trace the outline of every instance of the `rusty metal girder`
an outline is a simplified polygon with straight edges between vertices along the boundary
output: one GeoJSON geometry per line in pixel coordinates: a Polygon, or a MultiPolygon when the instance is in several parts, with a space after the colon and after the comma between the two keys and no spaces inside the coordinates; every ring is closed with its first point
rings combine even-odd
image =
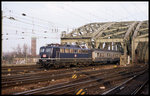
{"type": "MultiPolygon", "coordinates": [[[[106,43],[106,47],[104,48],[108,49],[109,46],[110,48],[111,49],[115,49],[113,50],[120,49],[120,46],[123,48],[125,55],[129,50],[128,54],[130,51],[130,56],[132,53],[132,59],[134,62],[135,53],[135,49],[136,51],[139,42],[149,42],[148,37],[149,36],[148,29],[149,31],[148,25],[148,21],[126,21],[124,22],[111,22],[93,23],[87,24],[76,29],[62,37],[61,36],[61,41],[62,43],[69,42],[85,42],[83,43],[87,44],[88,48],[93,48],[92,46],[94,46],[94,48],[101,48],[99,49],[103,48],[103,44],[106,43]],[[120,45],[118,45],[119,43],[120,45]],[[117,47],[114,47],[115,46],[117,47]]],[[[147,49],[146,50],[147,52],[147,49]]]]}
{"type": "Polygon", "coordinates": [[[146,49],[144,48],[147,48],[148,45],[141,46],[139,44],[139,47],[137,47],[139,43],[141,44],[142,43],[143,44],[147,42],[149,42],[148,35],[149,35],[148,28],[149,30],[148,25],[148,21],[143,21],[139,22],[139,23],[136,28],[133,35],[132,40],[132,64],[134,64],[135,60],[135,58],[138,58],[134,56],[137,56],[135,55],[135,51],[138,50],[140,53],[140,57],[143,57],[141,58],[142,60],[144,56],[144,59],[147,58],[147,56],[146,58],[144,52],[145,52],[150,49],[146,49]],[[143,49],[145,50],[143,51],[142,52],[143,49]],[[140,47],[141,49],[138,48],[140,47]]]}

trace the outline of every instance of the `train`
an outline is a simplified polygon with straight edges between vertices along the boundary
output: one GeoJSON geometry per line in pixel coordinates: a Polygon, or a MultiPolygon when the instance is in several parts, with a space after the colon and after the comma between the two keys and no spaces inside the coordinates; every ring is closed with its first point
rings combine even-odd
{"type": "Polygon", "coordinates": [[[81,66],[97,65],[102,64],[115,63],[119,63],[120,59],[120,57],[122,54],[122,53],[117,51],[111,50],[92,49],[83,48],[79,46],[75,45],[69,45],[51,44],[46,45],[48,46],[44,46],[40,47],[40,51],[39,53],[40,57],[37,63],[39,65],[46,68],[59,68],[64,67],[81,66]]]}

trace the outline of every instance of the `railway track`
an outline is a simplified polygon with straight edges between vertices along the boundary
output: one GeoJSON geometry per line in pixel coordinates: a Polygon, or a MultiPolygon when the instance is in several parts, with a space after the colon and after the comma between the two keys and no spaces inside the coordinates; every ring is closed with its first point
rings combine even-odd
{"type": "Polygon", "coordinates": [[[2,70],[2,75],[9,75],[7,74],[12,75],[22,73],[24,72],[25,73],[33,72],[34,70],[34,72],[42,70],[38,65],[27,65],[29,66],[25,65],[27,66],[3,66],[1,70],[2,70]]]}
{"type": "MultiPolygon", "coordinates": [[[[66,87],[68,88],[64,88],[60,90],[57,89],[53,91],[46,93],[46,95],[54,94],[57,95],[64,94],[77,95],[81,95],[77,93],[80,91],[75,91],[74,89],[78,90],[78,89],[82,90],[80,89],[85,90],[81,93],[86,92],[86,94],[90,94],[91,96],[91,94],[90,92],[93,87],[95,89],[95,87],[104,85],[107,86],[112,84],[112,82],[116,82],[116,80],[122,80],[130,77],[138,73],[132,74],[129,73],[131,72],[128,72],[121,75],[125,75],[123,77],[119,77],[120,75],[115,74],[117,73],[111,74],[108,76],[107,75],[103,77],[96,77],[95,80],[93,78],[91,82],[90,80],[85,82],[83,81],[81,84],[79,81],[79,87],[77,83],[75,86],[74,86],[70,88],[66,87]],[[85,84],[86,83],[88,84],[85,84]]],[[[94,91],[95,94],[95,90],[94,91]]]]}
{"type": "Polygon", "coordinates": [[[114,71],[116,70],[111,70],[111,72],[107,70],[105,73],[101,74],[100,73],[98,74],[92,74],[92,75],[88,73],[85,73],[89,75],[86,77],[80,78],[76,80],[65,82],[49,86],[41,88],[30,90],[23,92],[15,93],[15,95],[19,95],[24,94],[28,95],[29,94],[70,94],[68,93],[73,94],[75,94],[76,90],[80,89],[78,88],[87,89],[91,87],[104,84],[110,82],[108,83],[113,82],[117,80],[121,80],[125,79],[130,78],[138,74],[143,70],[145,69],[144,67],[142,68],[136,67],[138,68],[128,68],[125,70],[122,69],[122,72],[121,70],[119,71],[120,70],[114,71]]]}
{"type": "Polygon", "coordinates": [[[147,83],[149,79],[148,75],[149,77],[148,72],[150,71],[147,70],[143,72],[142,73],[135,76],[131,78],[117,86],[101,94],[104,95],[137,95],[138,92],[141,91],[141,90],[146,83],[147,83]]]}
{"type": "Polygon", "coordinates": [[[149,95],[149,80],[143,84],[138,90],[138,91],[136,95],[149,95]]]}
{"type": "MultiPolygon", "coordinates": [[[[91,69],[87,71],[87,69],[80,68],[82,69],[72,69],[59,71],[57,70],[50,72],[43,72],[39,73],[27,74],[23,75],[11,76],[7,77],[9,76],[3,76],[2,79],[2,88],[5,88],[15,86],[26,84],[37,83],[35,82],[45,81],[53,79],[60,79],[65,78],[72,77],[73,74],[77,74],[78,76],[81,75],[87,75],[101,73],[101,74],[106,72],[106,71],[108,72],[114,70],[114,69],[104,70],[106,69],[99,70],[95,70],[91,69]]],[[[117,71],[125,68],[119,68],[121,69],[117,68],[119,69],[115,69],[117,71]]]]}
{"type": "MultiPolygon", "coordinates": [[[[20,74],[9,76],[5,75],[7,76],[2,76],[2,88],[6,88],[20,85],[35,83],[37,82],[49,80],[52,78],[54,79],[65,78],[65,76],[70,77],[71,77],[72,74],[82,70],[83,72],[86,71],[90,71],[91,73],[91,74],[95,72],[101,72],[99,71],[95,71],[98,70],[100,68],[104,68],[104,69],[100,71],[106,70],[105,69],[104,67],[107,65],[102,65],[104,66],[98,66],[100,67],[95,66],[91,67],[87,67],[83,68],[85,67],[78,68],[74,67],[76,68],[59,69],[47,70],[34,73],[30,73],[20,74]],[[68,72],[68,74],[64,74],[66,73],[68,72]]],[[[112,66],[114,66],[113,64],[112,66]]]]}
{"type": "Polygon", "coordinates": [[[19,66],[2,66],[2,68],[1,69],[5,71],[6,70],[10,68],[11,69],[16,70],[14,69],[18,70],[31,68],[37,67],[36,68],[40,66],[36,65],[19,65],[21,66],[17,65],[19,66]]]}
{"type": "MultiPolygon", "coordinates": [[[[58,69],[60,68],[54,69],[48,69],[48,70],[44,68],[41,68],[41,66],[35,65],[31,65],[27,66],[3,66],[2,69],[2,74],[3,78],[5,76],[9,77],[8,76],[10,77],[12,75],[20,75],[21,74],[22,76],[22,73],[27,73],[34,72],[43,71],[47,70],[45,71],[53,70],[51,71],[56,70],[66,70],[73,69],[74,70],[75,69],[80,70],[84,69],[88,69],[100,67],[106,66],[107,65],[94,66],[84,67],[80,67],[68,68],[64,68],[58,69]]],[[[110,66],[113,66],[115,64],[110,64],[110,66]]]]}

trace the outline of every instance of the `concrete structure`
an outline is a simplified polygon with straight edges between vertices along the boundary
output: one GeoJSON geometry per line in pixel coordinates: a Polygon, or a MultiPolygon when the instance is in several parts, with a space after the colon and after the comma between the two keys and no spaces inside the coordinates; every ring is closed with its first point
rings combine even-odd
{"type": "Polygon", "coordinates": [[[36,37],[32,37],[31,44],[31,52],[32,56],[36,56],[36,37]]]}
{"type": "Polygon", "coordinates": [[[124,64],[128,64],[126,63],[130,61],[125,58],[127,58],[131,57],[132,63],[133,65],[135,61],[135,50],[137,50],[140,56],[142,56],[138,58],[145,62],[148,62],[148,56],[149,58],[148,50],[149,52],[148,44],[149,40],[148,39],[148,21],[125,21],[123,22],[111,22],[93,23],[87,24],[78,28],[67,34],[64,32],[62,32],[61,43],[62,44],[67,44],[75,43],[79,45],[86,44],[87,47],[88,45],[88,48],[104,49],[109,50],[114,50],[123,51],[124,53],[123,55],[125,59],[124,60],[124,64]],[[136,46],[140,46],[141,49],[140,49],[136,46]],[[142,43],[144,46],[138,44],[142,43]]]}

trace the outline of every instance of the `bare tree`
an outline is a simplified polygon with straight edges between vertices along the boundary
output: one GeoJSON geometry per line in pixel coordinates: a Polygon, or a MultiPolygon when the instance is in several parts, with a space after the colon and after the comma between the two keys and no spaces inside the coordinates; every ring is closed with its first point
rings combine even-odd
{"type": "Polygon", "coordinates": [[[22,57],[22,50],[20,46],[20,45],[19,43],[16,49],[17,53],[19,57],[22,57]]]}
{"type": "Polygon", "coordinates": [[[24,43],[22,52],[24,57],[27,55],[28,55],[28,47],[26,43],[25,45],[24,43]]]}
{"type": "Polygon", "coordinates": [[[31,58],[31,49],[29,45],[28,48],[28,54],[31,58]]]}
{"type": "Polygon", "coordinates": [[[13,52],[14,57],[17,57],[17,48],[11,48],[13,49],[12,53],[13,52]]]}

